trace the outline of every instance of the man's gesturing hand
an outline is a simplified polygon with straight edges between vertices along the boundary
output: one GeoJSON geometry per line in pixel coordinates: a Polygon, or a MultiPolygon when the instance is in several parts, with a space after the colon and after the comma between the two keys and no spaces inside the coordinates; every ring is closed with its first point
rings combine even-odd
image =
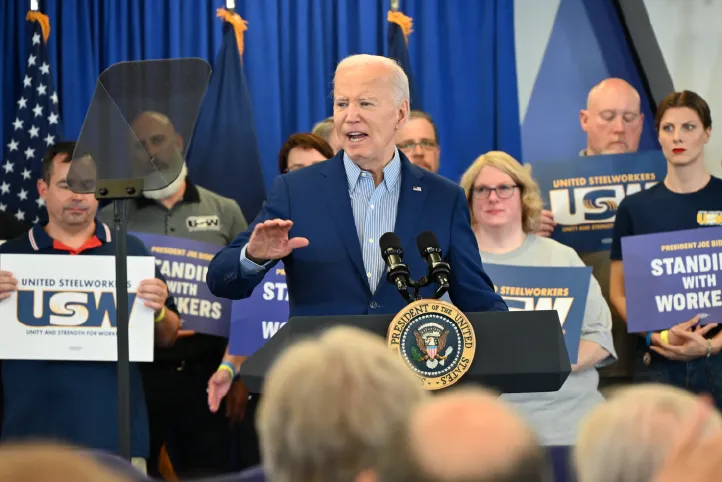
{"type": "Polygon", "coordinates": [[[292,250],[308,246],[309,242],[307,238],[297,237],[289,239],[289,231],[293,225],[293,221],[285,220],[275,219],[263,222],[256,225],[251,236],[246,249],[246,255],[252,261],[259,261],[264,262],[270,260],[281,259],[290,254],[292,250]]]}

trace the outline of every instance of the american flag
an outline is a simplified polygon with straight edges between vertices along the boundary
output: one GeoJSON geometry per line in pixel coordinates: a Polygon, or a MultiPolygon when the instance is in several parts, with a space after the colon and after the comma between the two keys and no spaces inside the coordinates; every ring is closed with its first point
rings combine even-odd
{"type": "Polygon", "coordinates": [[[9,141],[6,145],[5,155],[0,161],[0,211],[10,212],[20,221],[27,223],[36,223],[45,213],[44,201],[38,197],[37,182],[41,175],[42,158],[48,147],[56,143],[61,131],[58,97],[55,90],[45,43],[47,39],[44,35],[39,21],[33,20],[43,15],[32,11],[32,31],[29,37],[29,54],[21,92],[16,104],[16,114],[10,130],[9,141]]]}

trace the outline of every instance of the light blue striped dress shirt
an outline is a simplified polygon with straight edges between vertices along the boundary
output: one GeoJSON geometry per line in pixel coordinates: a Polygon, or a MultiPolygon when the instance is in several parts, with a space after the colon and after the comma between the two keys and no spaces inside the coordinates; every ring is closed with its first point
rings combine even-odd
{"type": "MultiPolygon", "coordinates": [[[[401,183],[401,162],[397,148],[392,161],[383,169],[384,179],[378,186],[374,185],[372,173],[360,169],[345,153],[343,159],[348,183],[349,195],[351,200],[353,215],[362,252],[363,261],[372,294],[376,290],[385,270],[385,265],[378,242],[380,237],[387,232],[393,232],[396,220],[401,183]]],[[[249,275],[261,272],[265,268],[247,259],[245,253],[247,244],[241,251],[240,264],[242,273],[249,275]]]]}
{"type": "Polygon", "coordinates": [[[384,272],[385,266],[379,245],[379,238],[387,232],[393,232],[395,226],[401,182],[401,160],[396,149],[393,159],[383,170],[384,177],[379,185],[375,187],[373,178],[370,172],[363,171],[349,158],[344,153],[344,164],[346,172],[354,219],[362,251],[362,255],[371,292],[374,293],[384,272]]]}

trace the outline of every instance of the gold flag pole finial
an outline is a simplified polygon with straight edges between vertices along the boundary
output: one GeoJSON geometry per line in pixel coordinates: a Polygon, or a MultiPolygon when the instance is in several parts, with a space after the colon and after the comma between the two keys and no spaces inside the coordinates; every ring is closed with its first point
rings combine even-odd
{"type": "Polygon", "coordinates": [[[231,24],[235,33],[238,45],[239,54],[243,57],[244,47],[244,33],[248,28],[247,26],[248,22],[241,18],[240,15],[225,8],[217,8],[217,17],[218,17],[231,24]]]}
{"type": "Polygon", "coordinates": [[[412,32],[413,22],[411,18],[403,14],[402,12],[391,9],[387,15],[387,19],[389,22],[398,24],[401,28],[404,36],[405,41],[408,45],[408,40],[409,36],[412,32]]]}

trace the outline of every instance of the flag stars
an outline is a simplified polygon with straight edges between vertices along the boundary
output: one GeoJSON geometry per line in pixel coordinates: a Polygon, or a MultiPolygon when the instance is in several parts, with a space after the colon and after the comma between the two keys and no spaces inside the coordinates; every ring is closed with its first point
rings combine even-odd
{"type": "Polygon", "coordinates": [[[22,174],[23,179],[27,180],[31,178],[31,171],[26,168],[25,168],[22,173],[21,176],[22,174]]]}
{"type": "Polygon", "coordinates": [[[3,203],[0,203],[0,211],[5,212],[7,209],[7,205],[3,203]]]}
{"type": "Polygon", "coordinates": [[[19,197],[21,201],[23,201],[27,200],[28,193],[29,192],[24,189],[20,189],[22,190],[18,193],[18,197],[19,197]]]}
{"type": "Polygon", "coordinates": [[[43,96],[47,94],[47,86],[43,84],[40,84],[36,89],[38,93],[38,95],[43,96]]]}
{"type": "Polygon", "coordinates": [[[58,120],[59,116],[57,114],[53,113],[51,113],[48,117],[48,121],[50,125],[58,124],[58,120]]]}
{"type": "Polygon", "coordinates": [[[44,199],[39,197],[39,198],[36,199],[35,202],[38,206],[39,209],[46,205],[44,199]]]}
{"type": "Polygon", "coordinates": [[[10,185],[6,182],[5,181],[1,184],[0,185],[0,194],[9,194],[10,192],[10,185]]]}
{"type": "Polygon", "coordinates": [[[30,55],[28,61],[28,65],[31,66],[35,66],[37,57],[34,55],[30,55]]]}
{"type": "Polygon", "coordinates": [[[15,216],[18,220],[19,221],[24,221],[25,215],[25,214],[22,210],[18,210],[18,211],[15,215],[15,216]]]}
{"type": "Polygon", "coordinates": [[[17,103],[20,110],[27,107],[27,99],[26,99],[23,97],[21,97],[18,101],[17,103]]]}
{"type": "Polygon", "coordinates": [[[56,92],[53,92],[52,96],[51,94],[51,99],[54,105],[58,103],[58,97],[56,92]]]}
{"type": "Polygon", "coordinates": [[[35,45],[39,44],[40,42],[40,35],[37,33],[35,33],[32,38],[32,44],[35,45]]]}
{"type": "Polygon", "coordinates": [[[26,75],[23,80],[23,83],[24,87],[31,87],[32,85],[32,80],[30,76],[26,75]]]}
{"type": "Polygon", "coordinates": [[[33,112],[35,117],[38,117],[42,115],[43,110],[42,106],[39,105],[41,104],[36,104],[35,108],[33,108],[33,112]]]}
{"type": "Polygon", "coordinates": [[[54,142],[55,137],[51,135],[48,134],[45,138],[44,140],[47,146],[49,146],[53,145],[55,141],[54,142]]]}
{"type": "Polygon", "coordinates": [[[39,128],[33,125],[29,131],[30,138],[40,137],[39,136],[39,128]]]}
{"type": "Polygon", "coordinates": [[[25,155],[27,160],[34,158],[35,152],[35,150],[31,148],[27,148],[24,152],[25,155]]]}
{"type": "Polygon", "coordinates": [[[14,164],[7,160],[3,166],[2,167],[5,171],[6,174],[10,174],[9,173],[14,171],[14,164]]]}
{"type": "Polygon", "coordinates": [[[13,139],[12,138],[7,146],[8,147],[10,152],[12,152],[18,150],[19,143],[13,139]]]}
{"type": "Polygon", "coordinates": [[[16,118],[13,124],[14,130],[17,130],[22,129],[23,125],[23,121],[22,121],[18,118],[16,118]]]}
{"type": "Polygon", "coordinates": [[[48,64],[45,62],[44,61],[40,67],[40,70],[42,74],[49,74],[49,64],[48,64]]]}

